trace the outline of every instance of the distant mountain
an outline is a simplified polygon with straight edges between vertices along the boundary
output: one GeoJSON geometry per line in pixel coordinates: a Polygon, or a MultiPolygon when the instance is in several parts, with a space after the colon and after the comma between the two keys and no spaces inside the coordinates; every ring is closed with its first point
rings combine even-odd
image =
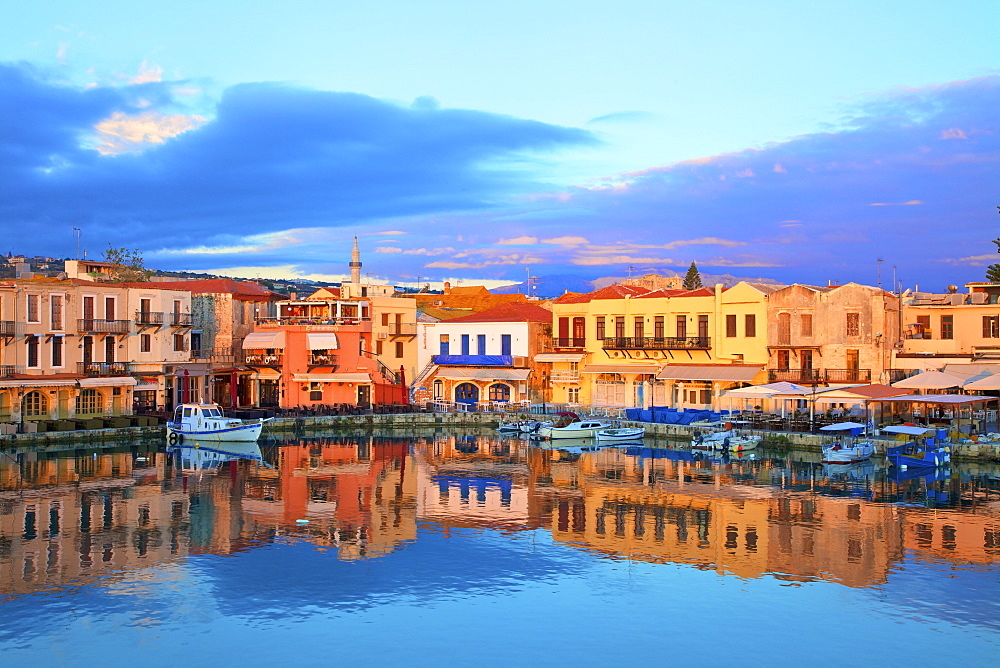
{"type": "MultiPolygon", "coordinates": [[[[713,286],[717,284],[721,284],[727,287],[734,285],[742,281],[753,283],[784,285],[784,283],[773,279],[761,277],[739,277],[729,274],[724,274],[716,275],[700,272],[701,281],[703,286],[713,286]]],[[[610,276],[598,278],[592,281],[593,289],[600,289],[627,280],[626,276],[610,276]]],[[[681,276],[681,274],[674,272],[665,272],[661,275],[670,276],[681,276]]]]}
{"type": "MultiPolygon", "coordinates": [[[[543,298],[555,298],[567,292],[585,293],[596,289],[593,281],[574,276],[560,275],[537,277],[537,280],[533,280],[531,295],[543,298]]],[[[492,294],[509,294],[518,293],[527,294],[527,287],[526,282],[513,284],[489,289],[492,294]]]]}

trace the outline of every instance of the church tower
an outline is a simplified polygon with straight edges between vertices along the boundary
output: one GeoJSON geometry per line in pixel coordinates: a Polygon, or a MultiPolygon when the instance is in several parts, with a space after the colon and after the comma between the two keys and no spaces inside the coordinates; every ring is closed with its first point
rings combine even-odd
{"type": "Polygon", "coordinates": [[[362,264],[360,260],[360,255],[357,237],[354,237],[354,244],[352,252],[350,265],[351,278],[351,282],[356,285],[361,283],[361,270],[362,264]]]}

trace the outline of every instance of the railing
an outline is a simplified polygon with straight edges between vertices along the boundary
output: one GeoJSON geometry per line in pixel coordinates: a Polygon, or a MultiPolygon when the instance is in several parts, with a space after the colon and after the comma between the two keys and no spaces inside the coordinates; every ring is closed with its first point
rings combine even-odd
{"type": "Polygon", "coordinates": [[[581,377],[580,371],[564,370],[553,370],[549,379],[553,382],[576,382],[580,381],[581,377]]]}
{"type": "Polygon", "coordinates": [[[169,313],[170,327],[186,327],[192,325],[192,315],[188,313],[169,313]]]}
{"type": "Polygon", "coordinates": [[[612,337],[603,339],[603,349],[626,350],[707,350],[711,348],[711,337],[705,337],[612,337]]]}
{"type": "Polygon", "coordinates": [[[389,334],[394,336],[399,335],[416,335],[417,331],[417,327],[416,323],[391,323],[389,326],[389,334]]]}
{"type": "Polygon", "coordinates": [[[586,345],[586,338],[553,338],[553,346],[556,348],[584,348],[586,345]]]}
{"type": "Polygon", "coordinates": [[[311,366],[336,366],[338,357],[334,354],[324,353],[320,354],[311,352],[308,357],[307,364],[311,366]]]}
{"type": "Polygon", "coordinates": [[[126,376],[131,375],[133,364],[126,362],[77,362],[78,373],[91,377],[126,376]]]}
{"type": "Polygon", "coordinates": [[[391,369],[379,360],[375,358],[375,362],[377,363],[380,374],[388,380],[392,384],[396,385],[400,384],[399,373],[391,369]]]}
{"type": "Polygon", "coordinates": [[[826,369],[824,373],[826,381],[832,383],[871,383],[871,369],[826,369]]]}
{"type": "Polygon", "coordinates": [[[78,319],[78,331],[82,332],[91,333],[121,334],[130,333],[132,322],[128,320],[83,319],[78,319]]]}
{"type": "Polygon", "coordinates": [[[768,369],[769,382],[774,382],[783,381],[797,383],[806,383],[813,384],[825,382],[822,369],[815,369],[807,368],[805,369],[768,369]]]}
{"type": "Polygon", "coordinates": [[[4,336],[7,337],[12,336],[16,336],[18,328],[16,321],[0,321],[0,336],[4,336]]]}
{"type": "Polygon", "coordinates": [[[342,318],[328,317],[285,316],[281,317],[257,318],[256,323],[263,327],[276,327],[284,325],[359,325],[360,323],[372,321],[370,317],[340,317],[342,318]]]}
{"type": "Polygon", "coordinates": [[[245,364],[249,366],[281,366],[283,362],[283,354],[265,354],[247,353],[245,356],[245,364]]]}
{"type": "Polygon", "coordinates": [[[236,357],[231,348],[217,347],[218,348],[198,349],[191,349],[191,359],[205,360],[206,359],[213,362],[226,363],[236,363],[236,357]]]}
{"type": "Polygon", "coordinates": [[[897,382],[915,374],[915,370],[905,369],[887,369],[886,374],[887,379],[886,382],[890,384],[897,382]]]}
{"type": "Polygon", "coordinates": [[[19,365],[0,365],[0,378],[8,378],[18,374],[24,373],[24,367],[19,365]]]}
{"type": "Polygon", "coordinates": [[[166,318],[166,314],[159,312],[147,312],[139,311],[135,313],[134,322],[138,325],[142,326],[163,325],[166,318]]]}

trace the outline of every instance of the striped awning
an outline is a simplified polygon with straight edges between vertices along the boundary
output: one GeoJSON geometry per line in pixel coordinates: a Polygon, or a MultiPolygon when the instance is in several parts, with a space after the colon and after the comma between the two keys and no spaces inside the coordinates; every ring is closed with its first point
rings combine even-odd
{"type": "Polygon", "coordinates": [[[306,333],[307,343],[308,350],[327,350],[338,349],[339,345],[336,333],[330,332],[323,332],[319,333],[306,333]]]}
{"type": "Polygon", "coordinates": [[[751,382],[763,369],[763,365],[730,365],[667,365],[655,376],[659,380],[687,380],[733,382],[751,382]]]}
{"type": "Polygon", "coordinates": [[[252,349],[285,349],[285,331],[256,331],[249,334],[244,340],[242,346],[243,350],[252,349]]]}

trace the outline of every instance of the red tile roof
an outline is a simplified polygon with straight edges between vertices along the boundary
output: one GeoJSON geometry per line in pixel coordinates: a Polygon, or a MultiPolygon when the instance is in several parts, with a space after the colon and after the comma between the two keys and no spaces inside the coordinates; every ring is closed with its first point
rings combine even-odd
{"type": "Polygon", "coordinates": [[[552,312],[534,303],[507,303],[498,305],[484,311],[449,319],[447,322],[541,322],[552,323],[552,312]]]}
{"type": "Polygon", "coordinates": [[[254,299],[287,299],[284,295],[272,292],[253,282],[243,282],[225,278],[217,278],[186,281],[155,281],[117,284],[124,287],[135,288],[179,290],[186,290],[196,294],[220,294],[225,293],[232,294],[235,298],[247,300],[254,299]]]}
{"type": "Polygon", "coordinates": [[[620,284],[616,284],[588,293],[566,293],[554,301],[560,304],[585,303],[595,300],[608,299],[623,299],[626,295],[633,296],[643,295],[651,291],[649,289],[637,286],[628,286],[620,284]]]}

